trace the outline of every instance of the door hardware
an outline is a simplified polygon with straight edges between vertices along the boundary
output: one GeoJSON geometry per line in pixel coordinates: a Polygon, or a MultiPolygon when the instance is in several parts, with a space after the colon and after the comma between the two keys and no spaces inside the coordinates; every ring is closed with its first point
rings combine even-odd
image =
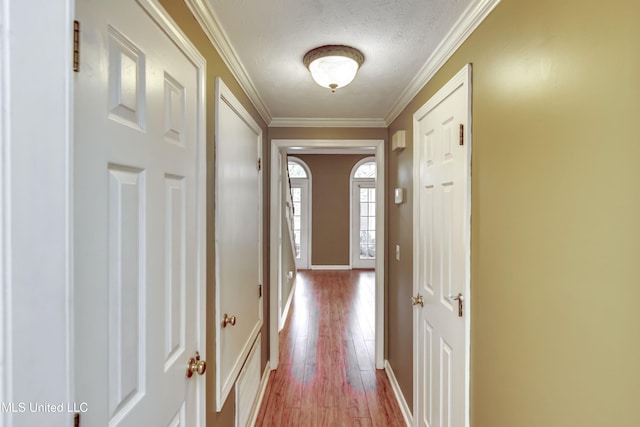
{"type": "Polygon", "coordinates": [[[236,322],[236,316],[230,316],[226,313],[225,313],[223,318],[222,325],[223,328],[226,328],[227,325],[235,326],[236,322]]]}
{"type": "Polygon", "coordinates": [[[461,317],[463,316],[463,306],[464,296],[460,293],[456,294],[458,295],[449,295],[448,298],[455,301],[458,301],[458,316],[461,317]]]}
{"type": "Polygon", "coordinates": [[[424,307],[424,300],[422,295],[419,294],[415,297],[411,297],[413,307],[414,306],[419,305],[422,307],[424,307]]]}
{"type": "Polygon", "coordinates": [[[190,358],[187,362],[187,367],[186,374],[187,378],[191,378],[195,372],[199,375],[203,375],[206,370],[206,361],[200,359],[199,352],[196,351],[195,356],[190,358]]]}
{"type": "Polygon", "coordinates": [[[79,72],[80,70],[80,25],[79,21],[75,20],[73,28],[73,72],[79,72]]]}

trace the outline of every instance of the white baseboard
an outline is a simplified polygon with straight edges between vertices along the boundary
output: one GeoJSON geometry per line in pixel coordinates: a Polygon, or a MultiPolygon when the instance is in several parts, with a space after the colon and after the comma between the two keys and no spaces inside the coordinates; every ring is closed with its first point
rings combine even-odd
{"type": "Polygon", "coordinates": [[[404,419],[407,426],[413,426],[413,417],[408,405],[400,389],[400,388],[390,364],[389,364],[388,360],[385,360],[385,371],[388,377],[395,395],[397,401],[400,407],[404,419]]]}
{"type": "Polygon", "coordinates": [[[281,317],[280,319],[280,323],[278,326],[278,331],[282,330],[286,322],[291,304],[293,299],[297,283],[297,278],[296,278],[290,292],[281,317]]]}
{"type": "Polygon", "coordinates": [[[257,419],[266,390],[271,371],[269,361],[267,361],[262,377],[259,388],[258,398],[254,407],[254,411],[250,416],[248,426],[255,426],[257,419]]]}
{"type": "Polygon", "coordinates": [[[351,270],[351,266],[349,265],[312,265],[310,270],[351,270]]]}

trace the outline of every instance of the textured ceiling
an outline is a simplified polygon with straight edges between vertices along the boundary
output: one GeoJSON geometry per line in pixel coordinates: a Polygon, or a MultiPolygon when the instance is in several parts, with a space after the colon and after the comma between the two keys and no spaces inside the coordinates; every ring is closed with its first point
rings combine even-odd
{"type": "Polygon", "coordinates": [[[467,0],[206,0],[210,9],[233,51],[271,119],[275,121],[316,119],[365,120],[370,119],[383,121],[454,25],[474,1],[467,0]],[[334,93],[315,84],[301,60],[308,50],[325,44],[345,44],[358,48],[365,56],[365,61],[354,81],[334,93]]]}

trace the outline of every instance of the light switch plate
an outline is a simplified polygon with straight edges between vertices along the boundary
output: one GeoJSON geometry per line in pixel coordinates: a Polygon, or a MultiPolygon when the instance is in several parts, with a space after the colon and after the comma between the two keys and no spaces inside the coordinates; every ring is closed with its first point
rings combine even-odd
{"type": "Polygon", "coordinates": [[[394,196],[395,204],[401,204],[404,202],[403,198],[404,192],[402,188],[396,188],[394,191],[394,196]]]}

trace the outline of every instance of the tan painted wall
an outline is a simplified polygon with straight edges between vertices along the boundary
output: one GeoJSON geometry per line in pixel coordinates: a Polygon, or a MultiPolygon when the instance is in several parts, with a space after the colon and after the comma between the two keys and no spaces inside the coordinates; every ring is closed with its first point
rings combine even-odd
{"type": "MultiPolygon", "coordinates": [[[[471,426],[481,427],[639,426],[640,416],[636,408],[640,392],[640,263],[640,140],[636,128],[640,114],[640,2],[621,0],[605,3],[593,0],[538,1],[504,0],[394,123],[389,130],[408,129],[408,147],[401,155],[390,154],[389,187],[406,186],[411,195],[412,141],[412,114],[467,62],[473,63],[472,292],[471,393],[471,426]]],[[[407,399],[411,401],[411,342],[406,330],[412,326],[408,298],[411,293],[411,197],[401,208],[389,205],[389,244],[401,243],[404,259],[399,263],[389,260],[389,358],[407,399]]]]}
{"type": "Polygon", "coordinates": [[[368,155],[330,155],[309,154],[309,155],[296,155],[309,166],[311,173],[312,216],[311,233],[311,266],[347,266],[351,263],[349,251],[350,245],[350,176],[352,169],[356,163],[368,155]]]}
{"type": "MultiPolygon", "coordinates": [[[[194,44],[207,61],[207,72],[206,103],[207,115],[207,184],[209,189],[214,189],[214,172],[215,78],[219,76],[262,128],[263,132],[263,153],[268,149],[267,137],[268,132],[265,124],[201,29],[199,25],[183,1],[159,0],[162,5],[194,44]]],[[[215,249],[213,191],[209,191],[207,195],[207,322],[207,361],[208,367],[206,375],[207,415],[207,426],[234,426],[235,408],[234,390],[232,390],[221,412],[217,414],[215,407],[215,328],[211,326],[215,323],[215,249]]],[[[265,366],[268,359],[268,335],[269,327],[268,304],[268,289],[269,267],[267,255],[268,229],[268,186],[264,180],[265,231],[263,248],[265,256],[263,275],[265,290],[263,294],[264,310],[264,323],[262,329],[262,345],[261,367],[265,366]]],[[[268,165],[263,160],[263,179],[269,176],[268,165]]],[[[267,155],[263,154],[263,158],[268,159],[267,155]]]]}

